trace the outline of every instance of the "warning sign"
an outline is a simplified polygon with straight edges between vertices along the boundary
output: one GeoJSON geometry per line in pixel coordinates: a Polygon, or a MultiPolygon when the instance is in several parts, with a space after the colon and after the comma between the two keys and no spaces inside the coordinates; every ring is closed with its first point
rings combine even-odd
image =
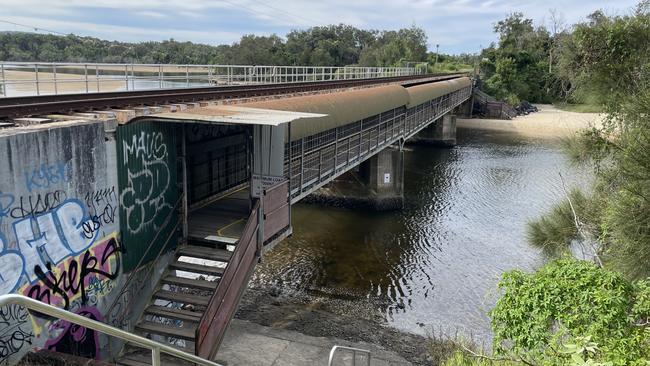
{"type": "Polygon", "coordinates": [[[286,180],[283,176],[276,176],[268,175],[252,174],[252,191],[251,193],[252,197],[260,198],[262,195],[264,190],[273,186],[286,180]]]}

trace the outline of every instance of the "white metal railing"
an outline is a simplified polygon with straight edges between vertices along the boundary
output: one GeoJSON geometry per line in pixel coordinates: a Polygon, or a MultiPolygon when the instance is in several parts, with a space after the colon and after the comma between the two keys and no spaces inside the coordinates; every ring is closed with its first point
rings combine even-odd
{"type": "Polygon", "coordinates": [[[352,352],[352,366],[356,366],[357,353],[360,353],[366,356],[367,366],[371,366],[371,351],[352,347],[341,346],[337,345],[331,348],[329,356],[328,366],[332,366],[334,361],[335,354],[340,350],[346,350],[352,352]]]}
{"type": "Polygon", "coordinates": [[[179,350],[170,346],[159,343],[151,340],[102,323],[41,302],[26,296],[14,294],[0,295],[0,307],[11,305],[21,306],[26,308],[55,318],[64,320],[111,336],[116,337],[144,348],[150,349],[152,353],[152,366],[161,366],[161,353],[165,353],[184,360],[198,365],[211,366],[222,366],[216,363],[179,350]]]}
{"type": "Polygon", "coordinates": [[[256,84],[268,83],[289,83],[313,81],[326,81],[401,76],[420,75],[426,73],[426,68],[417,67],[297,66],[219,65],[132,64],[90,63],[68,63],[14,62],[0,61],[0,97],[81,93],[197,87],[202,86],[256,84]]]}

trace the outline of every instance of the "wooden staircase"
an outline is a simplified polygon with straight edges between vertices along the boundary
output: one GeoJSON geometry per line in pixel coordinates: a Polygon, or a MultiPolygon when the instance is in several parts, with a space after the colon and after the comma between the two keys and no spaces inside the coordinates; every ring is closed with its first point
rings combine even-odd
{"type": "MultiPolygon", "coordinates": [[[[259,260],[264,244],[279,240],[290,233],[289,185],[287,180],[263,191],[261,198],[253,199],[251,209],[246,205],[245,217],[232,221],[214,234],[211,230],[203,231],[208,226],[238,211],[234,208],[229,215],[228,208],[218,209],[213,206],[203,211],[209,216],[207,221],[196,220],[196,231],[190,227],[188,241],[176,250],[174,259],[168,266],[162,276],[148,306],[134,330],[138,334],[159,342],[173,346],[207,360],[214,359],[229,323],[236,311],[238,303],[259,260]],[[241,231],[225,235],[219,234],[227,227],[231,228],[242,223],[241,231]]],[[[122,354],[116,361],[118,365],[133,366],[150,365],[151,353],[127,344],[122,354]]],[[[183,365],[182,361],[162,358],[162,364],[183,365]]],[[[232,197],[233,202],[237,201],[237,197],[232,197]]]]}
{"type": "MultiPolygon", "coordinates": [[[[145,309],[144,314],[139,322],[135,327],[135,332],[148,338],[172,345],[188,353],[195,354],[195,345],[196,329],[211,298],[217,287],[226,267],[233,253],[226,247],[233,247],[233,241],[228,239],[220,240],[208,240],[191,237],[187,244],[183,245],[178,248],[174,259],[169,265],[159,282],[158,289],[153,295],[150,305],[145,309]]],[[[123,354],[117,361],[117,365],[134,366],[150,365],[151,354],[135,347],[127,346],[123,354]]],[[[168,360],[168,364],[178,364],[183,361],[175,360],[168,360]]]]}

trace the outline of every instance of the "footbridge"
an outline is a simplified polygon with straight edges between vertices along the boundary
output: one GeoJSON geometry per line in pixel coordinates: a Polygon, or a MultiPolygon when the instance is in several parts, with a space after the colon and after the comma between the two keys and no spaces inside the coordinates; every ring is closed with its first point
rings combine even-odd
{"type": "MultiPolygon", "coordinates": [[[[256,264],[266,251],[292,233],[290,205],[317,194],[344,174],[354,174],[359,185],[339,199],[361,202],[364,207],[380,210],[401,208],[403,200],[403,145],[410,141],[447,146],[455,145],[455,115],[467,109],[472,97],[472,80],[464,75],[411,75],[284,83],[100,93],[62,94],[0,98],[0,186],[0,288],[1,292],[22,294],[207,359],[215,359],[222,340],[256,264]],[[76,281],[77,285],[64,286],[62,281],[76,281]],[[79,262],[89,268],[78,272],[79,262]]],[[[71,353],[85,357],[113,360],[119,364],[140,366],[150,358],[150,351],[96,334],[85,336],[89,344],[70,347],[64,336],[71,326],[38,315],[33,322],[43,329],[64,329],[60,332],[29,333],[30,324],[15,318],[16,326],[32,336],[25,349],[38,348],[71,353]]],[[[26,352],[18,349],[5,358],[9,361],[26,352]]]]}

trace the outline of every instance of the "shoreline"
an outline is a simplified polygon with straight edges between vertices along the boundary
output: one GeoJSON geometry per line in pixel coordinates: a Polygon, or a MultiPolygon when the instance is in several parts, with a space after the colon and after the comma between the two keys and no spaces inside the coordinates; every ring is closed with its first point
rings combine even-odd
{"type": "Polygon", "coordinates": [[[282,293],[276,288],[260,288],[256,287],[247,289],[234,318],[278,330],[296,331],[307,336],[335,338],[351,342],[364,343],[370,344],[394,353],[402,357],[414,365],[437,365],[455,349],[454,341],[438,337],[433,334],[429,337],[407,332],[382,324],[378,321],[338,314],[333,311],[324,303],[310,301],[309,297],[282,293]]]}
{"type": "Polygon", "coordinates": [[[519,116],[511,120],[473,118],[469,119],[463,118],[457,118],[457,128],[462,129],[473,129],[514,133],[525,136],[543,138],[559,138],[568,137],[586,128],[595,127],[602,127],[605,115],[600,113],[585,113],[573,112],[561,110],[552,105],[543,105],[537,105],[540,111],[523,116],[519,116]]]}

